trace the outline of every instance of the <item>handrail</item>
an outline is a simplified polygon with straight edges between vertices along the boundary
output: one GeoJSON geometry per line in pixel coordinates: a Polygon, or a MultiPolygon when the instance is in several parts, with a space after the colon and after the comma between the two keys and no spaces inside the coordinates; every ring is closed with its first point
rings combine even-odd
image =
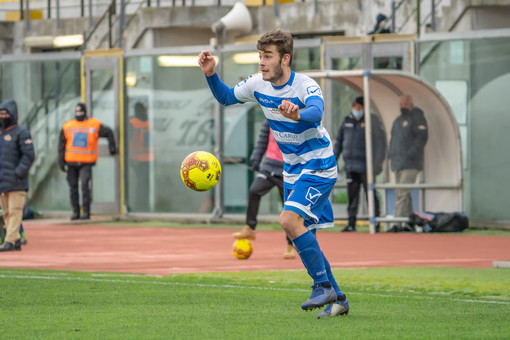
{"type": "MultiPolygon", "coordinates": [[[[114,20],[114,22],[110,21],[109,24],[108,32],[101,38],[99,42],[99,46],[104,43],[105,40],[107,36],[110,38],[110,44],[109,42],[110,47],[116,46],[120,41],[122,38],[121,33],[112,43],[111,39],[111,35],[112,27],[120,20],[120,16],[117,16],[114,20]]],[[[136,8],[135,13],[139,11],[146,3],[148,8],[149,6],[150,8],[151,0],[144,0],[146,1],[141,1],[138,7],[136,8]]],[[[134,17],[134,15],[130,15],[128,19],[123,26],[122,30],[123,32],[124,28],[129,26],[134,17]]],[[[133,0],[130,0],[126,1],[121,9],[121,11],[126,9],[128,5],[130,5],[133,0]]],[[[110,14],[109,19],[111,20],[111,16],[110,14]]],[[[112,0],[112,2],[114,1],[116,0],[112,0]]]]}
{"type": "MultiPolygon", "coordinates": [[[[150,7],[151,3],[151,0],[146,0],[148,1],[141,1],[138,7],[136,8],[135,13],[136,13],[142,8],[145,3],[147,3],[147,7],[150,7]]],[[[134,14],[130,16],[128,16],[128,17],[123,28],[127,28],[134,18],[135,16],[134,14]]],[[[115,46],[122,38],[122,37],[119,33],[119,35],[112,45],[115,46]]],[[[126,8],[128,4],[130,4],[132,0],[127,0],[129,1],[125,2],[124,8],[126,8]]],[[[117,20],[120,20],[120,16],[119,18],[118,16],[113,24],[115,24],[117,20]]]]}
{"type": "Polygon", "coordinates": [[[89,32],[88,35],[84,33],[84,40],[83,45],[79,46],[74,49],[77,51],[83,49],[83,47],[87,45],[88,42],[99,26],[110,12],[113,3],[114,5],[116,0],[112,0],[110,4],[107,8],[103,14],[97,21],[93,27],[89,32]]]}
{"type": "MultiPolygon", "coordinates": [[[[52,94],[56,88],[56,84],[52,84],[54,85],[50,89],[43,97],[38,103],[34,103],[34,106],[28,112],[24,120],[23,119],[23,124],[29,128],[34,120],[35,120],[37,116],[39,111],[46,103],[51,97],[56,97],[52,94]]],[[[73,64],[71,59],[65,67],[61,74],[60,79],[62,79],[64,74],[66,73],[72,64],[73,64]]],[[[74,84],[70,84],[65,90],[61,92],[60,96],[55,100],[59,100],[58,101],[66,95],[69,89],[74,84]]]]}
{"type": "MultiPolygon", "coordinates": [[[[412,183],[405,184],[383,183],[378,184],[374,183],[375,189],[421,189],[442,190],[459,189],[462,187],[462,183],[460,182],[458,183],[451,183],[453,184],[445,183],[428,183],[410,184],[412,183]]],[[[347,183],[336,183],[334,188],[343,188],[347,187],[347,183]]]]}
{"type": "MultiPolygon", "coordinates": [[[[384,20],[384,24],[376,31],[376,34],[380,33],[385,26],[390,20],[394,23],[395,17],[396,12],[399,10],[402,5],[407,0],[401,0],[392,10],[392,14],[384,20]]],[[[415,6],[404,20],[400,27],[396,31],[391,33],[397,33],[402,31],[409,21],[411,17],[417,14],[418,6],[415,6]]],[[[431,10],[424,18],[424,19],[419,22],[420,26],[426,23],[430,17],[436,15],[431,10]]],[[[432,0],[434,10],[444,0],[432,0]]],[[[418,1],[418,5],[421,3],[418,1]]],[[[394,27],[394,24],[391,26],[394,27]]]]}

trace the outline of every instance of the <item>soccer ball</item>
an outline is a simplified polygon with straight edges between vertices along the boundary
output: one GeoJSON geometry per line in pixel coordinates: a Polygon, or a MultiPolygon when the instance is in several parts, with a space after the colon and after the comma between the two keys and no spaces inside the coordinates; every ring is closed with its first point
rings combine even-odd
{"type": "Polygon", "coordinates": [[[234,242],[233,247],[233,253],[236,258],[241,259],[247,259],[251,256],[253,252],[253,248],[251,242],[247,239],[239,239],[234,242]]]}
{"type": "Polygon", "coordinates": [[[219,162],[213,154],[205,151],[197,151],[188,155],[183,161],[180,169],[181,179],[187,187],[195,191],[205,191],[209,190],[217,184],[221,176],[221,167],[219,162]]]}

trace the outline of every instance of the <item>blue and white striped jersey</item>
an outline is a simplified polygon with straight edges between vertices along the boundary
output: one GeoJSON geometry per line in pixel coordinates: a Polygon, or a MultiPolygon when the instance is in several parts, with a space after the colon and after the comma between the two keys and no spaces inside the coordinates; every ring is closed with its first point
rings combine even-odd
{"type": "Polygon", "coordinates": [[[236,85],[233,92],[238,102],[256,102],[260,104],[273,132],[274,137],[283,155],[284,161],[284,179],[286,183],[293,184],[298,180],[301,175],[308,174],[331,180],[337,178],[337,164],[333,152],[330,136],[323,126],[321,121],[317,122],[311,122],[295,121],[285,117],[279,113],[278,107],[283,100],[287,100],[299,106],[300,110],[306,109],[305,103],[308,98],[315,97],[323,100],[320,86],[314,80],[307,76],[292,71],[289,81],[285,85],[278,87],[273,86],[271,82],[262,80],[262,74],[255,74],[236,85]]]}

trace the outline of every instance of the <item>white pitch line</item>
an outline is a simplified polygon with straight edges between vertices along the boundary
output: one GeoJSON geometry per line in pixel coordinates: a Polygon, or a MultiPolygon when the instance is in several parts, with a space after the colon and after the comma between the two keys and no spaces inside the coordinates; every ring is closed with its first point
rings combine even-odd
{"type": "MultiPolygon", "coordinates": [[[[189,286],[213,288],[226,288],[243,289],[262,290],[279,291],[302,292],[309,292],[309,289],[293,288],[265,287],[255,286],[233,285],[228,284],[224,285],[218,284],[189,283],[177,282],[138,281],[134,280],[122,280],[98,278],[88,278],[55,276],[27,275],[8,275],[0,274],[1,278],[29,279],[40,280],[80,281],[89,282],[122,283],[145,284],[149,284],[175,286],[189,286]]],[[[472,303],[495,304],[510,305],[510,301],[484,300],[467,299],[451,298],[452,301],[472,303]]],[[[356,293],[350,292],[349,295],[356,295],[373,296],[389,298],[394,298],[396,294],[380,294],[360,292],[356,293]]],[[[420,293],[420,296],[402,295],[398,295],[399,298],[418,299],[431,299],[434,297],[423,295],[427,293],[420,293]]]]}

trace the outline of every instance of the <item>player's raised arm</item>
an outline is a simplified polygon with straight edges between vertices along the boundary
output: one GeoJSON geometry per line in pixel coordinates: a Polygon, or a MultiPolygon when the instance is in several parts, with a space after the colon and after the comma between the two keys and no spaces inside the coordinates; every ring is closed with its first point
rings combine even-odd
{"type": "Polygon", "coordinates": [[[214,58],[210,52],[206,50],[203,51],[199,53],[198,64],[199,64],[201,68],[203,73],[207,76],[211,76],[214,75],[216,62],[214,58]]]}

